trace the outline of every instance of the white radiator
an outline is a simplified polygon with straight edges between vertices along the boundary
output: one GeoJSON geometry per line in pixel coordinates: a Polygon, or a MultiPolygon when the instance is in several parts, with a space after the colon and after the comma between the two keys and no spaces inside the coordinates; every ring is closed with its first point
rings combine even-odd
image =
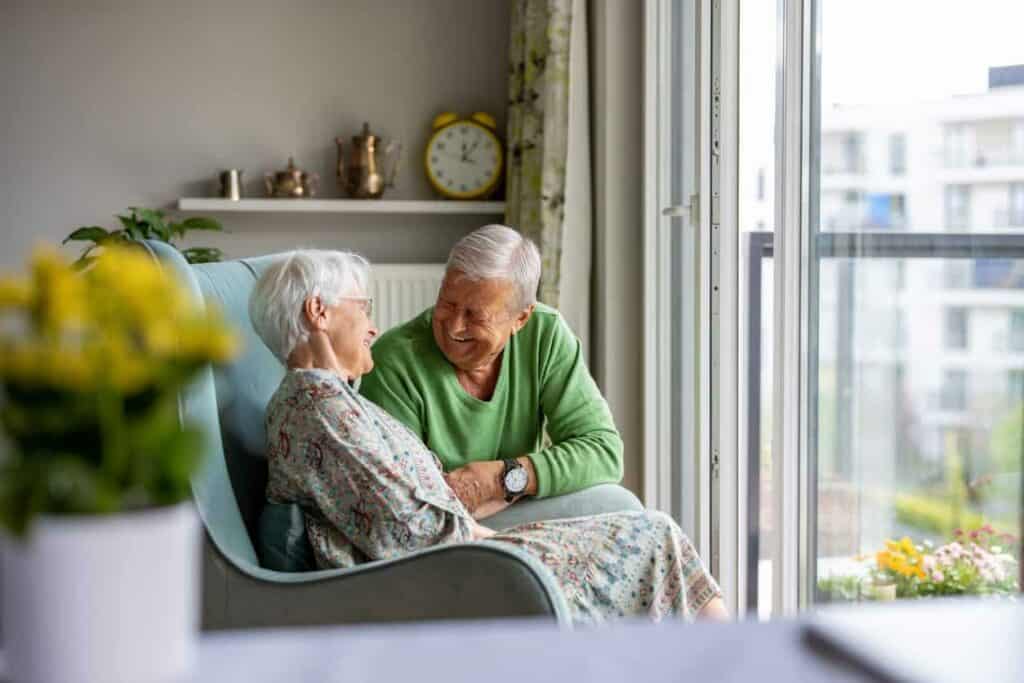
{"type": "Polygon", "coordinates": [[[441,264],[373,264],[371,268],[371,279],[370,294],[373,298],[373,318],[381,333],[412,318],[434,304],[443,276],[445,264],[441,264]]]}

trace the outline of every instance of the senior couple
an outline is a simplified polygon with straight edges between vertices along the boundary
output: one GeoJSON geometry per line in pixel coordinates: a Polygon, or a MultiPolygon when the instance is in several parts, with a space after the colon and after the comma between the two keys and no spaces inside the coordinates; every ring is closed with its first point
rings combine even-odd
{"type": "Polygon", "coordinates": [[[295,251],[284,256],[261,275],[250,300],[250,316],[257,334],[289,370],[267,406],[268,501],[300,504],[319,567],[349,567],[363,562],[396,558],[424,547],[484,539],[511,544],[536,557],[552,571],[578,624],[632,616],[727,619],[718,587],[687,538],[668,516],[655,512],[626,512],[530,523],[494,532],[478,522],[527,496],[554,496],[621,479],[622,444],[607,406],[583,362],[580,344],[557,311],[534,300],[542,266],[536,245],[511,228],[492,224],[469,234],[452,249],[435,306],[377,340],[368,291],[369,264],[361,257],[338,251],[295,251]]]}

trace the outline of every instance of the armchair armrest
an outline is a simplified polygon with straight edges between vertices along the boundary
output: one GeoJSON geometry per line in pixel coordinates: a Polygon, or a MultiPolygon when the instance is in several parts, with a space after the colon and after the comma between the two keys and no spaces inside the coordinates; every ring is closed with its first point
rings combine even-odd
{"type": "Polygon", "coordinates": [[[571,493],[549,498],[523,500],[488,518],[481,520],[483,525],[496,530],[507,529],[527,523],[544,520],[562,519],[613,512],[642,511],[644,507],[634,494],[624,487],[614,484],[603,484],[571,493]]]}
{"type": "Polygon", "coordinates": [[[429,620],[480,619],[514,617],[549,617],[564,625],[569,625],[569,609],[551,573],[538,560],[512,547],[487,541],[434,547],[391,561],[370,563],[349,569],[306,572],[279,572],[258,567],[241,566],[229,560],[207,539],[203,572],[203,628],[209,629],[429,620]]]}

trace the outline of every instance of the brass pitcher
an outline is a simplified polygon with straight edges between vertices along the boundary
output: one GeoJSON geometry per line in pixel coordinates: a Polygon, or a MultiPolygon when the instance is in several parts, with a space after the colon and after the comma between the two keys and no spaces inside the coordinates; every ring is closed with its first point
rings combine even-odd
{"type": "Polygon", "coordinates": [[[264,184],[267,197],[282,198],[296,198],[311,197],[315,195],[319,184],[319,176],[315,173],[306,172],[296,167],[292,157],[289,157],[287,169],[273,173],[264,173],[264,184]]]}
{"type": "Polygon", "coordinates": [[[359,199],[380,198],[386,189],[393,187],[399,166],[402,146],[400,142],[392,140],[382,146],[381,137],[371,134],[368,122],[364,124],[361,135],[352,136],[349,160],[346,165],[344,154],[344,140],[340,137],[336,138],[338,156],[337,167],[337,179],[339,186],[349,197],[359,199]],[[385,174],[384,164],[390,164],[390,170],[385,174]]]}

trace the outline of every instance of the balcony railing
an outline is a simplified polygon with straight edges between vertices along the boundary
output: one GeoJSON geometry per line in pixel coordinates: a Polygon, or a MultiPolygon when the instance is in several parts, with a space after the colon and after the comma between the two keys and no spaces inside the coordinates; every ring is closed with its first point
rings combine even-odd
{"type": "MultiPolygon", "coordinates": [[[[1024,234],[997,234],[868,232],[864,233],[819,233],[812,245],[811,254],[815,268],[828,259],[839,259],[847,275],[837,277],[838,307],[836,365],[836,386],[849,386],[854,370],[851,332],[853,310],[852,271],[849,259],[964,259],[992,263],[1024,260],[1024,234]]],[[[763,287],[764,262],[773,257],[773,232],[749,232],[747,236],[749,251],[747,282],[748,393],[747,398],[747,511],[762,511],[761,482],[761,442],[762,352],[761,321],[765,298],[774,291],[763,287]]],[[[808,446],[809,480],[818,481],[818,398],[819,359],[817,320],[808,326],[807,344],[810,349],[808,379],[808,446]]],[[[761,513],[747,515],[747,605],[753,612],[757,611],[761,524],[761,513]]],[[[838,392],[835,443],[849,443],[854,427],[852,418],[854,397],[851,392],[838,392]]],[[[819,537],[817,486],[812,484],[809,488],[807,530],[808,558],[817,558],[819,537]]],[[[805,578],[812,593],[817,577],[810,571],[805,578]]],[[[810,298],[812,304],[820,299],[817,291],[811,291],[810,298]]]]}
{"type": "Polygon", "coordinates": [[[1013,150],[999,149],[988,151],[976,151],[969,155],[957,153],[947,148],[944,153],[945,167],[952,169],[964,169],[969,168],[974,169],[992,167],[1024,166],[1024,150],[1013,150]]]}

